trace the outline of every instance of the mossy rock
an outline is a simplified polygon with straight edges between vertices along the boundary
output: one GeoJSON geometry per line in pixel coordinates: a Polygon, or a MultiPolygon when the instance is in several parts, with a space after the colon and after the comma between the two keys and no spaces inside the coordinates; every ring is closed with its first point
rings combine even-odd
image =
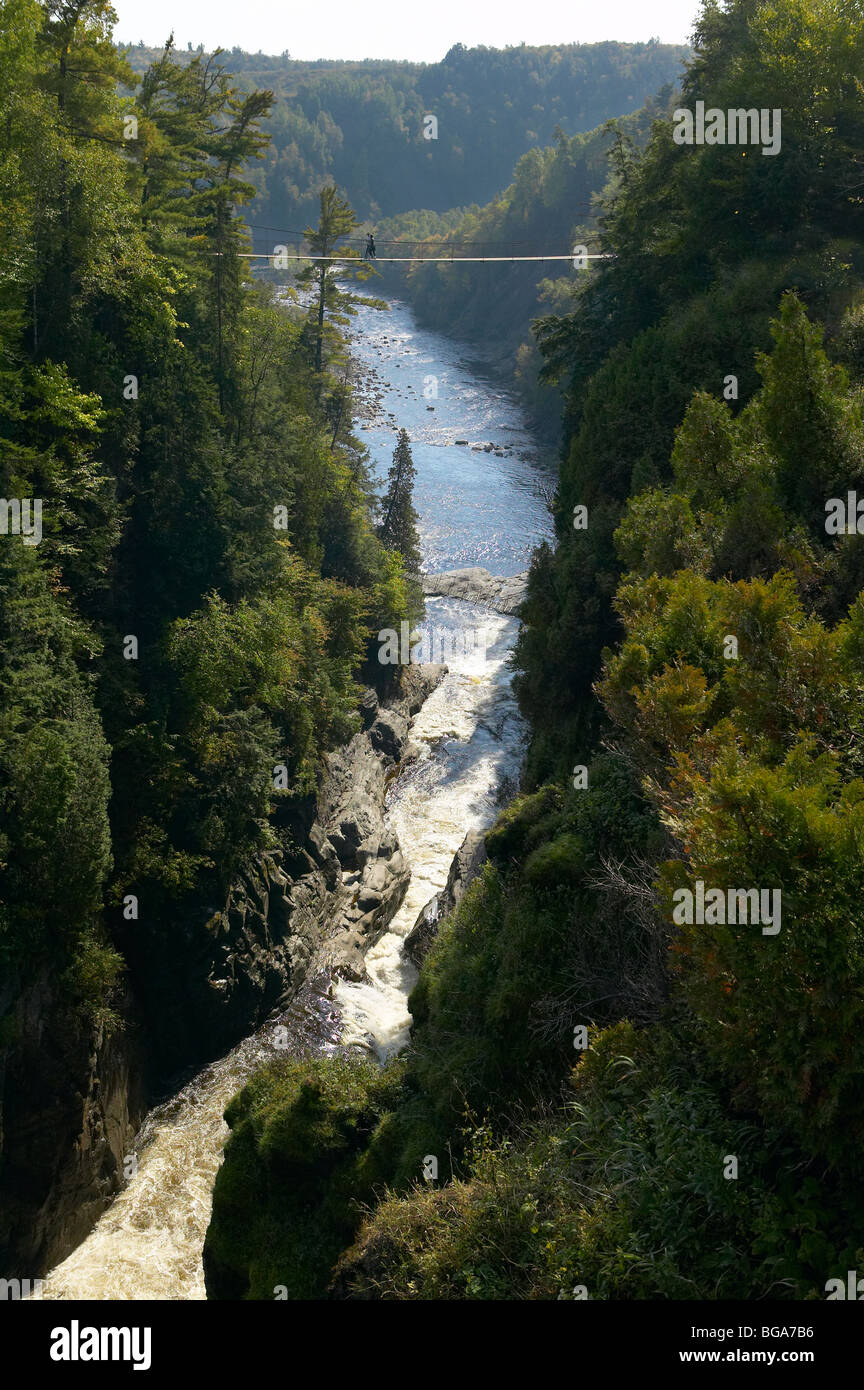
{"type": "Polygon", "coordinates": [[[399,1061],[383,1069],[366,1059],[339,1056],[287,1061],[260,1072],[228,1105],[225,1116],[232,1129],[214,1189],[213,1212],[204,1250],[206,1287],[209,1298],[259,1300],[283,1297],[302,1300],[326,1297],[333,1267],[341,1251],[353,1240],[362,1208],[386,1182],[404,1147],[404,1134],[394,1134],[381,1122],[397,1107],[403,1090],[403,1064],[399,1061]]]}

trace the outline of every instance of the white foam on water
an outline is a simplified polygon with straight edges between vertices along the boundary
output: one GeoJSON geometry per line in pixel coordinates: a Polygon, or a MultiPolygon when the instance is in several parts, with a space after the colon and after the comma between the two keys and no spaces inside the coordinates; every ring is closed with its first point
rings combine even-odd
{"type": "Polygon", "coordinates": [[[465,644],[468,654],[451,657],[449,674],[421,709],[412,729],[412,741],[420,747],[419,757],[399,778],[388,809],[388,821],[396,831],[411,868],[411,880],[403,903],[383,937],[366,953],[367,982],[339,981],[335,992],[345,1023],[343,1041],[367,1047],[383,1061],[407,1043],[411,1021],[406,1002],[417,972],[402,952],[404,941],[429,899],[445,885],[454,855],[469,831],[486,828],[497,815],[496,794],[503,780],[517,775],[523,746],[523,727],[511,688],[507,660],[518,625],[514,619],[485,613],[459,601],[427,600],[428,622],[438,622],[442,607],[452,622],[461,609],[464,627],[484,626],[487,638],[485,658],[470,642],[465,644]]]}

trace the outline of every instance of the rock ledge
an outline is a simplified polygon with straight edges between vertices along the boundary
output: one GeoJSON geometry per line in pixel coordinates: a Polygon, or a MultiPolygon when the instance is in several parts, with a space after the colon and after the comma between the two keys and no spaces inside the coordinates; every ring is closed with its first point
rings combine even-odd
{"type": "Polygon", "coordinates": [[[419,579],[425,595],[460,599],[508,615],[515,615],[525,597],[528,571],[512,576],[495,576],[481,566],[421,575],[419,579]]]}

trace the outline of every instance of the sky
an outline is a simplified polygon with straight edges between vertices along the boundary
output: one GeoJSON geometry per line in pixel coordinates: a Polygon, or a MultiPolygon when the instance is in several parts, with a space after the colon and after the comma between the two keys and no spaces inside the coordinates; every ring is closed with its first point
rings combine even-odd
{"type": "Polygon", "coordinates": [[[319,58],[356,59],[371,57],[436,62],[458,41],[469,47],[481,44],[498,48],[510,45],[601,41],[605,40],[642,41],[655,37],[670,43],[687,43],[700,0],[531,0],[521,4],[516,0],[328,0],[315,6],[307,0],[196,0],[113,0],[119,21],[114,35],[119,42],[160,45],[173,29],[177,47],[204,45],[205,49],[240,47],[249,51],[279,54],[287,50],[292,57],[306,60],[319,58]]]}

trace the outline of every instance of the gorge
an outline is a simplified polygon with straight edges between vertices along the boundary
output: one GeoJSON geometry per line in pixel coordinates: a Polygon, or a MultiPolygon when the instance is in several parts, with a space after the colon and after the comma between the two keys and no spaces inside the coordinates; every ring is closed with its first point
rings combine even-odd
{"type": "MultiPolygon", "coordinates": [[[[378,711],[348,749],[329,756],[330,776],[320,804],[322,871],[332,868],[323,940],[304,965],[305,980],[287,1008],[189,1080],[147,1115],[133,1145],[129,1179],[87,1237],[48,1274],[41,1295],[47,1299],[192,1299],[205,1297],[201,1253],[209,1216],[210,1193],[227,1131],[221,1115],[229,1099],[256,1070],[283,1050],[363,1050],[383,1060],[404,1045],[411,1025],[406,1002],[417,971],[402,946],[429,901],[444,888],[453,859],[467,835],[489,826],[517,780],[525,730],[512,694],[507,660],[519,624],[514,617],[452,597],[429,597],[425,626],[452,631],[454,660],[447,674],[411,667],[412,696],[405,707],[378,711]],[[371,886],[372,919],[358,929],[358,916],[337,904],[356,900],[378,864],[386,867],[371,886]],[[460,632],[482,625],[490,637],[483,653],[457,640],[460,632]],[[386,816],[376,824],[374,801],[384,805],[386,780],[386,816]]],[[[416,326],[409,308],[391,300],[388,313],[360,310],[351,345],[365,384],[360,396],[366,442],[379,475],[385,472],[397,422],[409,430],[418,473],[416,495],[426,571],[435,575],[481,565],[501,579],[525,570],[532,547],[549,532],[541,485],[548,475],[514,402],[463,363],[458,345],[416,326]],[[492,431],[509,439],[502,458],[478,451],[467,456],[453,436],[483,441],[492,431]],[[433,372],[439,392],[435,416],[425,410],[420,382],[433,372]]]]}

